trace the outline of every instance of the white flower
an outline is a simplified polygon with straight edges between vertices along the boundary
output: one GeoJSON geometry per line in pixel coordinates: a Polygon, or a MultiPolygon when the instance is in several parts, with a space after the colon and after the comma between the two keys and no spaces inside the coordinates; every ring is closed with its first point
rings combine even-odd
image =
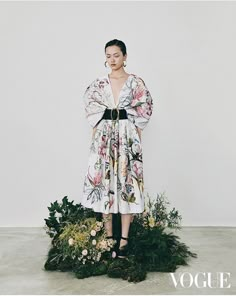
{"type": "Polygon", "coordinates": [[[94,238],[92,241],[92,245],[96,245],[97,242],[94,238]]]}
{"type": "Polygon", "coordinates": [[[82,251],[82,255],[86,256],[88,253],[87,249],[85,249],[82,251]]]}
{"type": "Polygon", "coordinates": [[[56,212],[55,215],[56,218],[62,217],[62,213],[60,213],[56,212]]]}
{"type": "Polygon", "coordinates": [[[96,224],[98,225],[96,226],[102,227],[103,226],[103,222],[99,222],[99,220],[96,224]]]}
{"type": "Polygon", "coordinates": [[[74,243],[74,240],[75,239],[71,238],[68,240],[68,243],[71,247],[74,243]]]}
{"type": "Polygon", "coordinates": [[[101,257],[101,252],[99,252],[96,259],[98,261],[100,261],[101,257]]]}
{"type": "Polygon", "coordinates": [[[91,230],[90,234],[92,235],[90,236],[96,236],[96,231],[95,230],[91,230]]]}
{"type": "Polygon", "coordinates": [[[101,229],[100,226],[96,226],[95,229],[98,233],[101,229]]]}

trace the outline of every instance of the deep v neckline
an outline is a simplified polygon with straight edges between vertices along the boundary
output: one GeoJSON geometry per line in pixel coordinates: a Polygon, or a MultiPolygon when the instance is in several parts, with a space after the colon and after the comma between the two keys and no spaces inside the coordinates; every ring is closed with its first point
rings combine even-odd
{"type": "Polygon", "coordinates": [[[107,75],[108,81],[110,88],[111,95],[113,99],[113,102],[116,108],[119,104],[120,102],[120,97],[121,93],[123,90],[130,77],[132,76],[132,74],[128,74],[130,75],[128,76],[120,90],[119,95],[118,93],[117,103],[116,105],[115,100],[113,92],[111,83],[109,75],[109,72],[107,75]]]}

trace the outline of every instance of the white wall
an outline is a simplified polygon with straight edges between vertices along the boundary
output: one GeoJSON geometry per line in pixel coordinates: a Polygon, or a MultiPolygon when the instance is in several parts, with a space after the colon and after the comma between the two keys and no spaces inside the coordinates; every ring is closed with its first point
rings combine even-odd
{"type": "Polygon", "coordinates": [[[154,99],[154,110],[152,118],[143,133],[144,168],[145,188],[152,196],[165,191],[171,206],[177,208],[183,217],[182,225],[213,225],[236,226],[234,181],[236,164],[235,112],[236,106],[235,74],[236,64],[236,3],[229,2],[55,2],[0,2],[0,98],[1,102],[0,115],[1,152],[0,157],[1,189],[0,226],[43,226],[50,203],[67,196],[76,203],[80,201],[84,176],[87,164],[91,132],[85,117],[81,99],[86,87],[93,79],[110,71],[104,67],[105,58],[104,51],[105,43],[114,38],[122,39],[127,45],[128,54],[126,72],[136,74],[144,79],[154,99]]]}

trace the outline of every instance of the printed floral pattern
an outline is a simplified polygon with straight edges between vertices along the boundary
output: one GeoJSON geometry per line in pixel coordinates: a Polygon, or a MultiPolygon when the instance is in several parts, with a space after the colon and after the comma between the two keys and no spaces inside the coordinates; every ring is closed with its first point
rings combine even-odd
{"type": "Polygon", "coordinates": [[[97,127],[91,143],[87,170],[84,181],[82,203],[86,208],[92,208],[95,212],[108,213],[142,213],[144,210],[144,184],[143,169],[142,146],[136,126],[143,130],[147,124],[152,114],[153,108],[153,100],[143,80],[135,74],[130,74],[122,88],[119,97],[118,108],[125,108],[129,118],[116,121],[101,119],[106,108],[113,109],[115,105],[108,75],[103,76],[94,80],[87,88],[84,94],[83,99],[85,109],[86,117],[91,127],[97,127]]]}

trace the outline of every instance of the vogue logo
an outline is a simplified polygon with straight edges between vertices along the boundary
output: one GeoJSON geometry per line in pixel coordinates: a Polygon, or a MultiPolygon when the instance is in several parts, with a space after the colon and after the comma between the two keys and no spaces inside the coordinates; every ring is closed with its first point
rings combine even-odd
{"type": "Polygon", "coordinates": [[[232,285],[228,283],[228,281],[230,277],[230,273],[226,272],[216,272],[216,279],[214,279],[211,272],[199,272],[194,275],[194,277],[191,273],[187,272],[184,272],[179,275],[177,279],[176,280],[176,276],[174,273],[170,273],[172,279],[175,287],[177,287],[177,285],[181,285],[184,288],[189,288],[193,285],[198,288],[207,288],[205,287],[214,288],[230,288],[231,286],[232,285]]]}

